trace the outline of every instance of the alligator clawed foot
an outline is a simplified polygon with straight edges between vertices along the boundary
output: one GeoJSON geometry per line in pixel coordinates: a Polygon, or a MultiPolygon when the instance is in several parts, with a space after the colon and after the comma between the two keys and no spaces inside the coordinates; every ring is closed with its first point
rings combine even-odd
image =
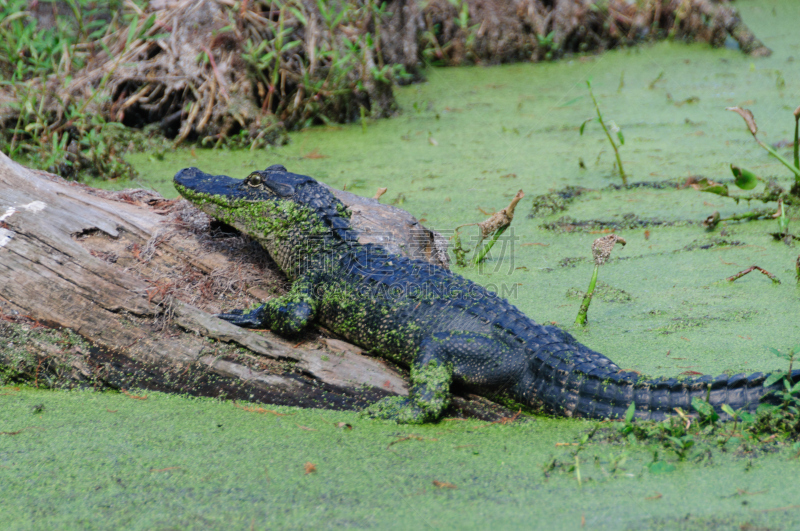
{"type": "Polygon", "coordinates": [[[261,306],[249,311],[238,309],[225,313],[217,314],[216,317],[229,322],[235,325],[245,328],[261,328],[263,322],[265,310],[265,305],[262,304],[261,306]]]}
{"type": "Polygon", "coordinates": [[[362,411],[362,415],[373,418],[388,420],[392,420],[398,423],[409,424],[419,424],[427,422],[431,420],[422,408],[419,407],[412,398],[408,397],[393,396],[385,398],[373,404],[362,411]]]}

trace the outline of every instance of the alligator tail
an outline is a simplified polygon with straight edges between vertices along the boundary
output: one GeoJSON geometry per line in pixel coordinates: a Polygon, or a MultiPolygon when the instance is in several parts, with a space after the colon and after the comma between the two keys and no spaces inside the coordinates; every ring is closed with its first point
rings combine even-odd
{"type": "MultiPolygon", "coordinates": [[[[533,358],[533,380],[522,393],[524,398],[544,405],[545,409],[552,413],[566,416],[588,418],[623,418],[631,402],[635,403],[635,418],[657,420],[676,414],[676,407],[690,413],[692,400],[696,398],[708,402],[723,418],[727,417],[720,408],[726,404],[735,410],[754,411],[760,403],[779,403],[774,391],[784,389],[783,379],[768,387],[763,386],[768,375],[763,373],[695,377],[682,379],[675,378],[645,379],[635,372],[622,370],[607,358],[577,342],[548,345],[537,351],[533,358]]],[[[794,370],[791,375],[792,382],[800,382],[800,370],[794,370]]]]}

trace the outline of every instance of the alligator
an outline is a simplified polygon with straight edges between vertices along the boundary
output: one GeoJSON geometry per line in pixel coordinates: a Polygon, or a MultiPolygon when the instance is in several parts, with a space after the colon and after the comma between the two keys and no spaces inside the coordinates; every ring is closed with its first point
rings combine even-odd
{"type": "MultiPolygon", "coordinates": [[[[774,391],[782,382],[765,387],[766,374],[651,379],[622,369],[605,356],[586,347],[568,333],[556,327],[538,324],[503,298],[464,278],[429,262],[390,253],[380,245],[358,243],[358,233],[349,224],[348,210],[326,187],[310,177],[288,172],[284,166],[276,165],[250,173],[244,180],[207,174],[194,167],[180,170],[173,179],[180,194],[211,216],[256,239],[265,248],[292,283],[290,291],[251,310],[234,310],[217,317],[243,327],[266,329],[283,336],[296,335],[314,322],[376,355],[410,368],[410,395],[386,397],[366,408],[365,415],[405,423],[422,423],[436,420],[449,405],[452,385],[480,394],[506,396],[520,403],[551,414],[595,418],[623,418],[633,402],[636,418],[661,420],[679,408],[690,412],[693,398],[705,400],[719,411],[725,403],[735,409],[754,410],[761,401],[776,401],[774,391]]],[[[800,369],[790,375],[792,381],[800,381],[800,369]]]]}

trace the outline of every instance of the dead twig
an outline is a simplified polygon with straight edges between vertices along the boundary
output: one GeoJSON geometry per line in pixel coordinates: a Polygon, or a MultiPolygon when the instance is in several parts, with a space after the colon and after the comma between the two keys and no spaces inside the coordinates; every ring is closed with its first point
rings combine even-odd
{"type": "Polygon", "coordinates": [[[768,277],[772,280],[773,284],[780,284],[781,282],[777,277],[766,270],[756,265],[754,265],[726,279],[727,281],[732,282],[755,270],[757,270],[768,277]]]}

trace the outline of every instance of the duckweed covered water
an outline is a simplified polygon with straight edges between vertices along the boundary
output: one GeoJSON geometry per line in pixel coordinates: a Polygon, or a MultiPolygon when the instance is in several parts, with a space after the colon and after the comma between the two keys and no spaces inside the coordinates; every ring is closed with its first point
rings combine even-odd
{"type": "Polygon", "coordinates": [[[318,529],[322,528],[431,529],[623,529],[794,529],[800,521],[796,484],[797,461],[788,450],[756,455],[734,450],[700,462],[678,462],[673,453],[661,449],[659,459],[669,461],[659,474],[648,469],[655,448],[591,443],[578,454],[576,474],[573,442],[594,422],[544,418],[518,426],[461,421],[411,427],[361,419],[354,413],[274,407],[282,416],[239,409],[232,403],[148,393],[146,401],[110,393],[21,390],[0,387],[0,521],[1,529],[144,529],[318,529]]]}

